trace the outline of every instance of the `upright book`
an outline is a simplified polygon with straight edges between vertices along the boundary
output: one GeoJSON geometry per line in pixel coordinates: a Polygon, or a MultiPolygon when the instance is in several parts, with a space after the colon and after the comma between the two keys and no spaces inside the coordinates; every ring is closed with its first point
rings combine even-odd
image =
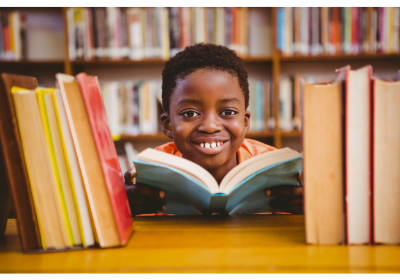
{"type": "Polygon", "coordinates": [[[334,244],[340,244],[344,242],[344,219],[343,196],[343,173],[342,136],[342,93],[340,83],[334,83],[332,84],[305,84],[303,97],[302,138],[304,155],[304,204],[305,220],[306,242],[310,244],[319,244],[323,245],[334,244]]]}
{"type": "Polygon", "coordinates": [[[264,192],[266,188],[283,185],[298,185],[296,175],[301,172],[301,155],[297,152],[287,148],[266,153],[245,161],[234,168],[227,174],[219,185],[209,172],[200,166],[188,160],[149,148],[139,154],[134,161],[137,174],[137,183],[142,183],[161,188],[166,191],[168,199],[165,213],[190,215],[219,213],[234,214],[248,214],[269,211],[268,204],[270,198],[266,197],[264,192]]]}
{"type": "Polygon", "coordinates": [[[344,125],[344,174],[346,213],[346,240],[348,244],[367,244],[372,241],[370,237],[371,227],[371,186],[371,147],[370,142],[371,128],[370,120],[371,112],[371,92],[372,66],[367,66],[355,71],[350,69],[350,65],[336,70],[338,80],[344,81],[344,92],[343,101],[345,118],[344,125]]]}
{"type": "Polygon", "coordinates": [[[12,195],[17,217],[17,222],[22,249],[26,251],[36,250],[42,247],[38,224],[31,191],[20,138],[17,121],[12,99],[11,90],[13,86],[23,87],[29,89],[34,89],[38,86],[35,78],[31,77],[2,73],[0,81],[0,132],[1,146],[4,158],[5,169],[12,195]]]}
{"type": "Polygon", "coordinates": [[[374,226],[373,237],[374,243],[393,244],[400,244],[400,219],[397,217],[400,212],[400,190],[398,183],[400,180],[400,128],[399,124],[400,114],[400,81],[390,82],[374,79],[372,105],[373,103],[373,122],[372,127],[373,155],[373,185],[372,189],[373,203],[373,218],[374,226]]]}

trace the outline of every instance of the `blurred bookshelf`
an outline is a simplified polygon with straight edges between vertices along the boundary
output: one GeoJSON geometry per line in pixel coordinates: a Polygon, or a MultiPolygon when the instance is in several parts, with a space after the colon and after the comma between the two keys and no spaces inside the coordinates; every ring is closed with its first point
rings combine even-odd
{"type": "MultiPolygon", "coordinates": [[[[0,71],[35,76],[41,85],[54,87],[55,83],[54,73],[61,72],[73,75],[83,72],[99,77],[100,82],[153,81],[160,81],[163,66],[170,56],[199,39],[207,42],[222,43],[236,50],[243,59],[249,72],[249,78],[258,81],[269,81],[271,93],[271,120],[265,120],[264,126],[248,133],[246,137],[257,139],[278,148],[294,144],[297,150],[301,149],[300,142],[301,138],[300,125],[296,124],[285,128],[281,127],[282,119],[281,81],[289,77],[302,76],[316,77],[313,82],[333,80],[332,76],[319,78],[324,74],[331,73],[333,69],[349,64],[354,68],[371,63],[378,75],[385,75],[389,72],[397,71],[400,64],[399,41],[399,8],[359,8],[351,10],[357,15],[358,28],[368,37],[353,36],[350,40],[374,40],[375,48],[359,43],[359,48],[345,50],[342,43],[349,38],[347,31],[350,16],[348,8],[187,8],[183,9],[155,8],[112,8],[106,12],[121,22],[129,22],[129,16],[136,15],[154,16],[153,32],[161,23],[155,15],[161,15],[162,20],[169,19],[168,28],[162,27],[169,40],[177,39],[175,43],[167,42],[160,34],[152,33],[152,38],[144,38],[141,47],[149,40],[161,44],[159,49],[154,48],[153,56],[143,55],[138,59],[131,59],[139,56],[121,51],[122,55],[112,57],[112,52],[97,56],[94,41],[77,42],[73,32],[82,32],[81,39],[86,38],[83,34],[94,36],[88,25],[82,24],[88,19],[99,13],[104,16],[105,11],[98,8],[81,8],[77,10],[73,8],[0,8],[0,15],[3,29],[6,16],[9,20],[9,14],[19,10],[24,25],[28,47],[18,61],[1,58],[0,71]],[[335,50],[323,47],[327,37],[322,33],[333,31],[325,28],[327,20],[342,31],[332,37],[335,41],[335,50]],[[308,53],[295,50],[296,37],[301,38],[301,32],[305,27],[310,35],[308,53]],[[171,13],[184,13],[185,17],[193,18],[189,25],[189,30],[184,29],[186,25],[170,17],[171,13]],[[381,27],[378,23],[380,18],[389,16],[394,24],[381,27]],[[46,50],[41,50],[47,39],[54,43],[46,60],[46,50]],[[309,17],[308,27],[298,23],[300,33],[296,35],[296,20],[304,20],[309,17]],[[174,27],[182,31],[177,38],[170,19],[175,20],[174,27]],[[315,31],[312,22],[318,18],[321,24],[315,31]],[[384,48],[382,38],[390,43],[390,47],[384,48]],[[29,42],[36,42],[35,48],[30,50],[29,42]],[[226,29],[217,31],[222,25],[229,27],[229,33],[226,29]],[[368,27],[378,34],[369,34],[368,27]],[[211,13],[214,20],[206,22],[211,13]],[[283,43],[291,45],[289,52],[283,43]],[[216,32],[225,37],[217,39],[216,32]],[[93,50],[85,51],[85,46],[89,46],[93,50]],[[200,23],[203,27],[196,33],[200,23]],[[79,48],[79,56],[74,48],[79,48]],[[59,42],[53,42],[57,37],[59,42]],[[314,43],[320,46],[314,48],[314,43]],[[380,32],[385,28],[385,33],[380,32]],[[343,42],[337,39],[343,38],[343,42]],[[77,21],[78,27],[74,25],[77,21]]],[[[152,134],[138,135],[134,136],[126,133],[121,133],[115,137],[116,143],[130,141],[144,145],[153,141],[159,143],[171,141],[158,130],[152,134]]],[[[128,44],[130,50],[137,44],[137,40],[131,43],[129,36],[121,39],[120,49],[128,44]]],[[[115,24],[107,16],[103,23],[115,28],[115,24]]],[[[128,33],[128,24],[123,32],[128,33]]],[[[122,31],[117,28],[117,34],[122,31]]]]}

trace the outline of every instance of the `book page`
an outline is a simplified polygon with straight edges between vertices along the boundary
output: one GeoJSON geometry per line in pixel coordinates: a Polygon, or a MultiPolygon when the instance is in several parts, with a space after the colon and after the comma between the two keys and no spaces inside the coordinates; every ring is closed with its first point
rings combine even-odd
{"type": "Polygon", "coordinates": [[[220,191],[228,194],[242,181],[257,171],[281,162],[296,158],[300,158],[301,154],[289,148],[286,148],[278,150],[259,155],[242,163],[234,168],[225,176],[220,185],[220,191]]]}
{"type": "Polygon", "coordinates": [[[197,164],[185,159],[149,148],[137,155],[136,159],[168,166],[172,167],[181,171],[193,178],[201,184],[208,188],[212,193],[217,193],[221,191],[218,186],[218,184],[212,175],[206,170],[197,164]]]}

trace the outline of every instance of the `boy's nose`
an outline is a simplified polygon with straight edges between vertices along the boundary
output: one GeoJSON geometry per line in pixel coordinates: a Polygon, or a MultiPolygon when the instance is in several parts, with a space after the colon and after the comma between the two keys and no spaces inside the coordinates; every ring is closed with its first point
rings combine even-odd
{"type": "Polygon", "coordinates": [[[198,128],[199,131],[201,132],[210,133],[214,133],[222,130],[222,126],[219,121],[217,116],[215,116],[212,114],[208,114],[206,115],[205,115],[202,121],[202,122],[198,128]]]}

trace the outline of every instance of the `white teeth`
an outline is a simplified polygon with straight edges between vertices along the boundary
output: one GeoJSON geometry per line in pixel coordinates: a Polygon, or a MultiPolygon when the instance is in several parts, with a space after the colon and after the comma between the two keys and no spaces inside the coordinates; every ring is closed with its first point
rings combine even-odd
{"type": "Polygon", "coordinates": [[[200,143],[200,147],[204,147],[204,143],[200,143]]]}
{"type": "Polygon", "coordinates": [[[220,146],[220,142],[217,142],[217,146],[220,146]]]}
{"type": "Polygon", "coordinates": [[[211,145],[212,148],[215,148],[217,146],[215,142],[214,141],[211,145]]]}
{"type": "Polygon", "coordinates": [[[210,144],[209,143],[205,143],[205,148],[210,148],[210,144]]]}

